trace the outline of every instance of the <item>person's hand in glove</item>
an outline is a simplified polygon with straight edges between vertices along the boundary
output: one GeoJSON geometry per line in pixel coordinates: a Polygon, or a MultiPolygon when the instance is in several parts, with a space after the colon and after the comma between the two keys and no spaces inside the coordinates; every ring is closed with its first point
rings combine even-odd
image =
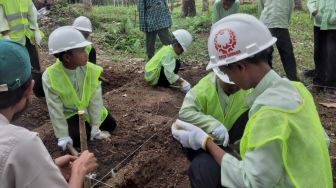
{"type": "Polygon", "coordinates": [[[179,141],[182,145],[184,147],[188,148],[192,148],[193,150],[197,150],[201,148],[205,149],[206,150],[205,144],[206,146],[206,141],[211,138],[210,136],[206,134],[203,130],[189,123],[177,119],[173,124],[171,128],[172,133],[174,138],[179,141]]]}
{"type": "Polygon", "coordinates": [[[90,137],[90,139],[91,141],[95,139],[106,139],[110,138],[111,135],[109,133],[105,131],[101,131],[98,127],[94,126],[93,126],[91,130],[90,137]]]}
{"type": "Polygon", "coordinates": [[[34,34],[35,38],[34,37],[35,41],[35,44],[39,46],[40,46],[42,39],[41,32],[39,30],[35,30],[34,34]]]}
{"type": "Polygon", "coordinates": [[[71,144],[72,146],[73,142],[73,139],[72,141],[71,137],[67,136],[68,137],[63,137],[58,139],[58,145],[64,152],[66,149],[67,144],[71,144]]]}
{"type": "Polygon", "coordinates": [[[228,132],[226,128],[222,123],[221,125],[220,125],[214,129],[213,130],[211,133],[217,140],[223,141],[223,145],[224,147],[228,146],[229,142],[229,136],[228,132]]]}
{"type": "Polygon", "coordinates": [[[182,92],[187,93],[191,88],[191,84],[185,80],[181,78],[182,81],[180,85],[181,85],[180,89],[182,90],[180,91],[184,91],[182,92]]]}

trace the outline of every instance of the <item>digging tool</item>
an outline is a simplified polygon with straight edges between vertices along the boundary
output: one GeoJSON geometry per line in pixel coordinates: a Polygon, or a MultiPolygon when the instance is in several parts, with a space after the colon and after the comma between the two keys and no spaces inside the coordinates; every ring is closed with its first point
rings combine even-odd
{"type": "MultiPolygon", "coordinates": [[[[80,140],[80,144],[81,152],[82,152],[88,149],[87,142],[87,138],[85,122],[85,116],[84,118],[85,112],[83,110],[79,110],[81,111],[78,111],[79,121],[80,140]]],[[[89,188],[91,187],[91,183],[89,179],[87,178],[85,178],[84,181],[84,188],[89,188]]]]}
{"type": "Polygon", "coordinates": [[[74,148],[72,144],[67,144],[67,148],[71,154],[71,155],[75,156],[79,156],[79,152],[74,148]]]}
{"type": "Polygon", "coordinates": [[[100,76],[99,79],[100,80],[106,83],[109,83],[109,80],[106,78],[102,76],[100,76]]]}

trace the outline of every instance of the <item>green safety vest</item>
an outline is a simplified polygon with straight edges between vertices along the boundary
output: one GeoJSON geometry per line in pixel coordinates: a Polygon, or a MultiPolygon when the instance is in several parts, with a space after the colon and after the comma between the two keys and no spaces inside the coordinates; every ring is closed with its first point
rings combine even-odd
{"type": "Polygon", "coordinates": [[[224,124],[227,129],[230,130],[237,119],[245,112],[249,109],[248,105],[246,103],[246,96],[251,92],[248,90],[240,90],[229,96],[229,102],[224,110],[222,109],[217,89],[216,84],[216,75],[212,72],[205,77],[201,79],[197,85],[192,88],[192,92],[194,93],[196,100],[200,107],[200,111],[206,115],[210,115],[220,122],[224,124]]]}
{"type": "Polygon", "coordinates": [[[156,85],[158,82],[160,75],[162,65],[161,64],[162,59],[167,55],[169,55],[175,58],[176,60],[177,56],[177,55],[172,47],[167,45],[168,46],[163,46],[150,60],[145,66],[145,80],[151,85],[156,85]]]}
{"type": "MultiPolygon", "coordinates": [[[[63,106],[70,109],[77,108],[76,110],[69,112],[64,112],[67,119],[78,113],[78,111],[86,109],[89,105],[92,94],[95,92],[100,83],[99,77],[103,70],[100,66],[87,62],[86,67],[85,65],[86,70],[84,82],[83,81],[82,95],[81,100],[69,79],[64,70],[61,62],[57,59],[56,63],[47,68],[47,72],[49,77],[52,88],[55,92],[60,98],[63,103],[63,106]]],[[[101,112],[100,125],[104,121],[108,114],[106,107],[102,107],[101,112]]],[[[90,117],[86,115],[86,120],[90,122],[90,117]]]]}
{"type": "Polygon", "coordinates": [[[34,33],[30,28],[28,17],[28,13],[31,1],[32,0],[0,0],[0,4],[3,8],[6,19],[9,25],[10,32],[9,35],[12,41],[18,41],[24,36],[25,36],[31,40],[33,38],[34,34],[34,33]]]}
{"type": "Polygon", "coordinates": [[[325,140],[322,126],[312,96],[302,84],[298,82],[292,82],[303,98],[302,102],[295,110],[286,110],[275,107],[265,106],[260,109],[254,114],[250,118],[246,126],[240,145],[240,150],[242,158],[244,159],[247,150],[252,150],[274,140],[281,142],[282,152],[282,157],[283,165],[288,175],[294,186],[303,188],[310,187],[316,187],[331,188],[333,185],[332,181],[331,166],[327,145],[325,140]]]}
{"type": "Polygon", "coordinates": [[[87,45],[85,48],[85,52],[88,54],[86,55],[89,55],[92,49],[92,44],[89,44],[91,45],[87,45]]]}

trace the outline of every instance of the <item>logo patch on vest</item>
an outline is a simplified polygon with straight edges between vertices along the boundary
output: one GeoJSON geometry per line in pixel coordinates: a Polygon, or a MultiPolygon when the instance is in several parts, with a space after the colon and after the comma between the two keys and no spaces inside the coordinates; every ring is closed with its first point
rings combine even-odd
{"type": "Polygon", "coordinates": [[[220,29],[215,36],[214,41],[215,49],[222,55],[219,55],[219,59],[221,60],[227,58],[241,53],[240,49],[235,51],[235,50],[237,42],[236,34],[231,30],[229,29],[220,29]]]}

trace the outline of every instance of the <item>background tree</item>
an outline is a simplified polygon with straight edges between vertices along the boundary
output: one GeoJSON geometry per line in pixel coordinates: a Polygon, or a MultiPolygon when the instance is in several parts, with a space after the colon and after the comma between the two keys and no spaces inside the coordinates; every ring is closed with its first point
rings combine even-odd
{"type": "Polygon", "coordinates": [[[195,0],[182,0],[182,15],[183,17],[190,16],[195,16],[196,14],[195,0]]]}
{"type": "Polygon", "coordinates": [[[84,9],[88,11],[92,9],[92,1],[90,0],[85,0],[83,1],[84,5],[84,9]]]}
{"type": "Polygon", "coordinates": [[[202,11],[208,11],[209,9],[209,1],[207,0],[203,0],[202,3],[202,11]]]}
{"type": "Polygon", "coordinates": [[[298,10],[302,10],[302,1],[300,0],[294,0],[295,5],[295,9],[298,10]]]}

